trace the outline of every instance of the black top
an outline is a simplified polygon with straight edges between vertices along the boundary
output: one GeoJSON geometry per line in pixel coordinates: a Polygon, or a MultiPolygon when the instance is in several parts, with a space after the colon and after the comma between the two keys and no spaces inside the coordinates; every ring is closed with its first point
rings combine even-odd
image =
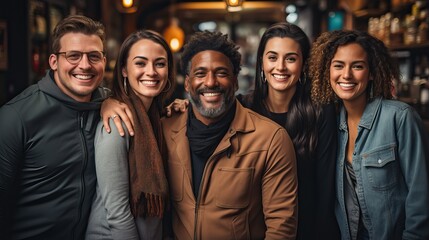
{"type": "Polygon", "coordinates": [[[189,105],[188,115],[187,130],[186,134],[189,141],[191,157],[192,168],[193,190],[195,197],[198,198],[200,186],[205,166],[207,161],[213,153],[228,130],[231,123],[235,116],[236,105],[235,102],[232,106],[221,120],[208,126],[197,119],[193,113],[192,105],[189,105]]]}

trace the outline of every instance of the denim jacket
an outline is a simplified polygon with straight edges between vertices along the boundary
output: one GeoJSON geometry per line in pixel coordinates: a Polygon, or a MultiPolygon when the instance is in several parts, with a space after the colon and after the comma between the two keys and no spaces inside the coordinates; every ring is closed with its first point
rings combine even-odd
{"type": "MultiPolygon", "coordinates": [[[[384,240],[401,239],[429,239],[429,202],[428,165],[429,157],[428,150],[429,146],[420,118],[414,110],[408,105],[399,101],[377,98],[368,103],[359,124],[352,160],[353,169],[356,176],[356,191],[358,200],[362,213],[362,219],[368,231],[370,239],[384,240]]],[[[344,185],[346,180],[344,176],[346,156],[346,147],[348,139],[347,119],[345,110],[342,105],[340,112],[339,121],[337,166],[336,177],[337,186],[336,193],[337,197],[335,212],[341,231],[342,239],[350,239],[349,229],[344,198],[344,185]]]]}

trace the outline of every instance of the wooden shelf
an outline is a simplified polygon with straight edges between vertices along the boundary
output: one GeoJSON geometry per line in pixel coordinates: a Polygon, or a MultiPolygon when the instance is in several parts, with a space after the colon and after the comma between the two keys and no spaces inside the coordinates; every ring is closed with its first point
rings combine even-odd
{"type": "Polygon", "coordinates": [[[416,50],[425,49],[429,50],[429,42],[424,42],[426,43],[414,44],[408,44],[410,45],[402,44],[388,45],[388,47],[389,49],[394,51],[399,50],[416,50]]]}
{"type": "Polygon", "coordinates": [[[363,10],[358,10],[353,12],[353,15],[356,17],[361,18],[378,17],[386,13],[387,12],[386,9],[361,9],[363,10]]]}

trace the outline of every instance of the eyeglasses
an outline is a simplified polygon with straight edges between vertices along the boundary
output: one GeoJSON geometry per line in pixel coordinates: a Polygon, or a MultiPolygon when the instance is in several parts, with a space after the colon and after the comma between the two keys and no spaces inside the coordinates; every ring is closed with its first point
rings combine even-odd
{"type": "Polygon", "coordinates": [[[71,64],[78,64],[81,60],[84,54],[86,54],[88,59],[90,63],[95,64],[101,62],[104,56],[104,52],[100,51],[83,52],[77,51],[68,51],[66,52],[58,52],[57,55],[61,54],[65,54],[64,55],[67,61],[71,64]]]}

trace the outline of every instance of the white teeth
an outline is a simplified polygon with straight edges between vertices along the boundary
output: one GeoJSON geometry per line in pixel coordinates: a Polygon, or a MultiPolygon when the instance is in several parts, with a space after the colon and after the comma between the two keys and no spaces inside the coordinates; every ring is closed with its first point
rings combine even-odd
{"type": "Polygon", "coordinates": [[[75,76],[75,77],[82,80],[86,80],[92,78],[92,75],[84,75],[78,74],[73,76],[75,76]]]}
{"type": "Polygon", "coordinates": [[[342,87],[347,87],[345,88],[349,87],[353,87],[356,85],[353,83],[337,83],[342,87]]]}
{"type": "Polygon", "coordinates": [[[141,81],[141,82],[147,85],[155,85],[159,82],[156,81],[145,80],[141,81]]]}
{"type": "Polygon", "coordinates": [[[278,79],[285,79],[288,77],[285,75],[281,75],[273,74],[274,77],[278,79]]]}
{"type": "Polygon", "coordinates": [[[209,93],[203,93],[203,95],[207,97],[216,96],[220,95],[220,93],[216,93],[213,92],[209,93]]]}

